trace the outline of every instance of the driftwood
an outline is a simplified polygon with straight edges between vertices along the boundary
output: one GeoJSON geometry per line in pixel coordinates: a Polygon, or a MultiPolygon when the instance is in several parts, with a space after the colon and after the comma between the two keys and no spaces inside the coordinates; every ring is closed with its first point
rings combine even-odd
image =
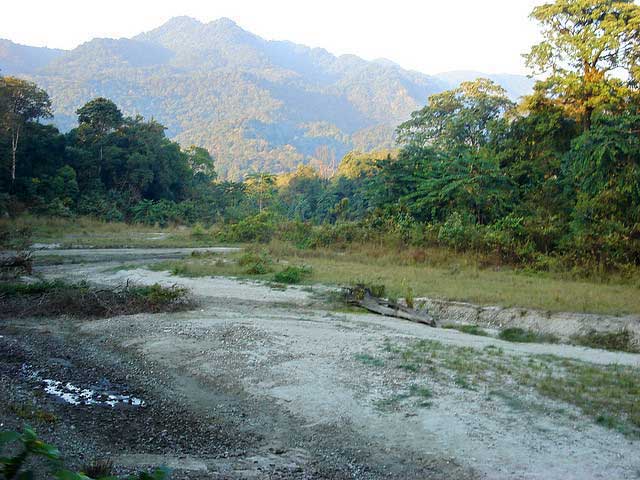
{"type": "Polygon", "coordinates": [[[348,303],[361,307],[371,312],[386,316],[399,318],[433,327],[436,327],[436,322],[428,313],[419,311],[374,295],[368,287],[362,285],[358,285],[347,289],[346,296],[348,303]]]}
{"type": "Polygon", "coordinates": [[[0,251],[0,272],[12,272],[17,275],[21,272],[31,275],[33,267],[32,251],[21,251],[8,254],[0,251]]]}

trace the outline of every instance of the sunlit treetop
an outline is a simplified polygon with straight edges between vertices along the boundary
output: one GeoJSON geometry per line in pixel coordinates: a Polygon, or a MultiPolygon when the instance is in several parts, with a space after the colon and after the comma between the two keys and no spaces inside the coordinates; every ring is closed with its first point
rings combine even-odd
{"type": "Polygon", "coordinates": [[[640,7],[631,0],[558,0],[554,3],[542,5],[533,10],[531,17],[541,24],[543,41],[533,47],[525,57],[527,64],[535,74],[545,74],[546,92],[566,106],[569,113],[581,120],[586,129],[590,126],[592,113],[602,107],[608,107],[623,100],[636,89],[640,74],[640,7]]]}

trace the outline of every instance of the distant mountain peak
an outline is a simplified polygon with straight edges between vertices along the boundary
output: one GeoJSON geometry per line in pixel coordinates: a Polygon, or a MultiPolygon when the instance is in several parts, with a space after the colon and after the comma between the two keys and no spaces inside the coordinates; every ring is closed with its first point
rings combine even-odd
{"type": "Polygon", "coordinates": [[[387,58],[381,57],[373,60],[372,61],[372,62],[382,66],[391,67],[397,67],[401,68],[399,64],[387,58]]]}
{"type": "Polygon", "coordinates": [[[201,26],[203,23],[197,19],[189,16],[179,16],[173,17],[168,20],[162,25],[157,28],[170,27],[194,27],[201,26]]]}
{"type": "Polygon", "coordinates": [[[235,21],[227,17],[221,17],[217,19],[210,22],[210,26],[211,25],[230,28],[228,27],[242,29],[235,21]]]}

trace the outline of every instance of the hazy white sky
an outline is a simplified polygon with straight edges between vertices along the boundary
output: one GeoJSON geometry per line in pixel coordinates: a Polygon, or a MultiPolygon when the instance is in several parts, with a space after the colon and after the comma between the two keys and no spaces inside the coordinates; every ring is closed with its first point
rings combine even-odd
{"type": "Polygon", "coordinates": [[[24,0],[20,1],[4,1],[0,9],[0,36],[19,43],[68,49],[95,37],[129,37],[158,26],[173,16],[188,15],[203,21],[209,21],[223,16],[231,18],[244,28],[267,39],[284,39],[311,46],[321,46],[335,54],[352,53],[367,59],[386,57],[405,67],[429,73],[463,69],[495,73],[526,73],[521,56],[537,39],[537,25],[527,17],[534,6],[546,2],[542,0],[383,0],[155,0],[24,0]]]}

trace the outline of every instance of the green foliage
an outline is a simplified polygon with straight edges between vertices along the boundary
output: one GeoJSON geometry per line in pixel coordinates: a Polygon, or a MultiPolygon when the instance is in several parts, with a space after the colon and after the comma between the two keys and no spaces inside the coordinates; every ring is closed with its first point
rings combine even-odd
{"type": "Polygon", "coordinates": [[[573,337],[573,341],[579,345],[592,348],[635,353],[640,353],[640,346],[635,342],[632,332],[627,329],[624,329],[617,332],[598,332],[593,330],[585,334],[573,337]]]}
{"type": "Polygon", "coordinates": [[[534,8],[531,16],[541,24],[543,41],[534,46],[526,57],[528,66],[538,74],[549,74],[545,80],[540,82],[538,91],[545,93],[565,108],[568,113],[578,119],[586,130],[590,129],[592,116],[595,112],[618,107],[626,102],[629,94],[633,92],[640,58],[640,7],[631,0],[558,0],[534,8]],[[615,71],[625,72],[629,75],[626,81],[610,74],[615,71]]]}
{"type": "Polygon", "coordinates": [[[165,468],[158,468],[151,473],[145,472],[120,477],[114,476],[103,476],[89,477],[86,472],[76,472],[65,469],[63,459],[58,449],[54,446],[43,442],[31,428],[25,427],[22,433],[11,431],[0,431],[0,453],[4,454],[4,450],[13,447],[13,456],[0,456],[0,477],[4,480],[27,480],[36,478],[36,472],[31,465],[33,459],[42,459],[46,463],[43,469],[49,473],[42,478],[53,478],[57,480],[90,480],[94,479],[111,480],[167,480],[169,476],[169,470],[165,468]]]}
{"type": "Polygon", "coordinates": [[[410,120],[400,125],[397,131],[399,144],[424,148],[430,146],[446,151],[468,148],[474,150],[478,150],[487,144],[494,129],[499,128],[503,114],[515,106],[508,98],[504,89],[487,79],[478,79],[472,82],[464,82],[456,89],[432,95],[424,108],[413,113],[410,120]]]}
{"type": "Polygon", "coordinates": [[[558,338],[551,334],[545,334],[523,329],[518,327],[513,327],[502,330],[499,334],[498,338],[507,341],[521,343],[558,343],[558,338]]]}
{"type": "Polygon", "coordinates": [[[297,284],[301,282],[305,277],[311,274],[311,268],[308,266],[295,266],[291,265],[286,267],[282,270],[278,272],[274,275],[274,281],[279,283],[290,284],[297,284]]]}
{"type": "Polygon", "coordinates": [[[462,325],[450,324],[448,325],[443,325],[442,329],[443,328],[448,329],[453,329],[470,335],[483,336],[487,336],[489,335],[485,330],[480,327],[476,325],[462,325]]]}
{"type": "MultiPolygon", "coordinates": [[[[184,150],[166,138],[164,125],[138,117],[124,117],[115,103],[100,96],[77,110],[79,126],[65,135],[35,120],[50,114],[48,95],[36,86],[7,76],[0,85],[0,160],[9,168],[15,156],[19,158],[15,179],[0,177],[0,211],[11,215],[24,209],[50,216],[90,215],[108,221],[125,221],[151,225],[193,225],[193,237],[207,239],[203,225],[214,225],[211,240],[238,243],[267,243],[275,238],[291,241],[300,249],[345,248],[354,243],[427,248],[434,245],[482,256],[492,265],[518,265],[534,270],[572,269],[576,272],[630,272],[640,265],[640,104],[638,60],[640,56],[640,8],[629,0],[560,0],[536,7],[532,16],[542,24],[542,40],[526,58],[531,67],[550,74],[536,85],[536,91],[516,107],[501,87],[486,79],[478,79],[428,97],[428,103],[397,128],[400,151],[347,152],[332,177],[325,166],[350,145],[343,132],[360,123],[350,112],[335,123],[311,121],[302,127],[248,119],[240,132],[221,115],[209,125],[226,140],[216,146],[216,165],[225,156],[226,173],[238,178],[241,170],[247,171],[247,156],[240,146],[249,142],[257,148],[264,168],[251,170],[242,182],[219,182],[210,152],[194,145],[184,150]],[[5,98],[20,90],[30,99],[18,124],[5,98]],[[12,149],[12,134],[19,124],[23,136],[19,146],[12,149]],[[264,146],[272,141],[279,144],[277,152],[264,146]],[[623,78],[611,74],[622,69],[630,75],[623,78]],[[312,159],[297,153],[313,149],[312,159]],[[295,146],[285,142],[290,136],[296,137],[295,146]]],[[[246,112],[262,119],[281,104],[261,95],[243,76],[231,72],[221,85],[207,78],[217,98],[229,98],[234,89],[246,87],[247,102],[259,101],[267,110],[246,112]]],[[[363,92],[350,99],[363,111],[377,108],[363,92]]],[[[336,108],[321,93],[313,102],[319,109],[336,108]]],[[[307,95],[290,86],[281,101],[287,104],[289,96],[307,95]]],[[[190,106],[203,115],[201,102],[190,106]]],[[[236,66],[237,58],[227,55],[225,60],[236,66]]],[[[380,111],[385,119],[394,112],[380,111]]],[[[172,117],[169,127],[178,129],[172,117]]]]}
{"type": "Polygon", "coordinates": [[[267,243],[272,239],[276,229],[275,220],[272,214],[265,213],[260,213],[256,215],[248,217],[235,224],[223,226],[221,231],[219,232],[218,237],[221,241],[228,242],[250,242],[267,243]]]}
{"type": "Polygon", "coordinates": [[[244,272],[251,275],[261,275],[269,273],[273,270],[273,259],[265,252],[258,253],[254,252],[246,252],[239,258],[238,263],[240,266],[244,268],[244,272]]]}

